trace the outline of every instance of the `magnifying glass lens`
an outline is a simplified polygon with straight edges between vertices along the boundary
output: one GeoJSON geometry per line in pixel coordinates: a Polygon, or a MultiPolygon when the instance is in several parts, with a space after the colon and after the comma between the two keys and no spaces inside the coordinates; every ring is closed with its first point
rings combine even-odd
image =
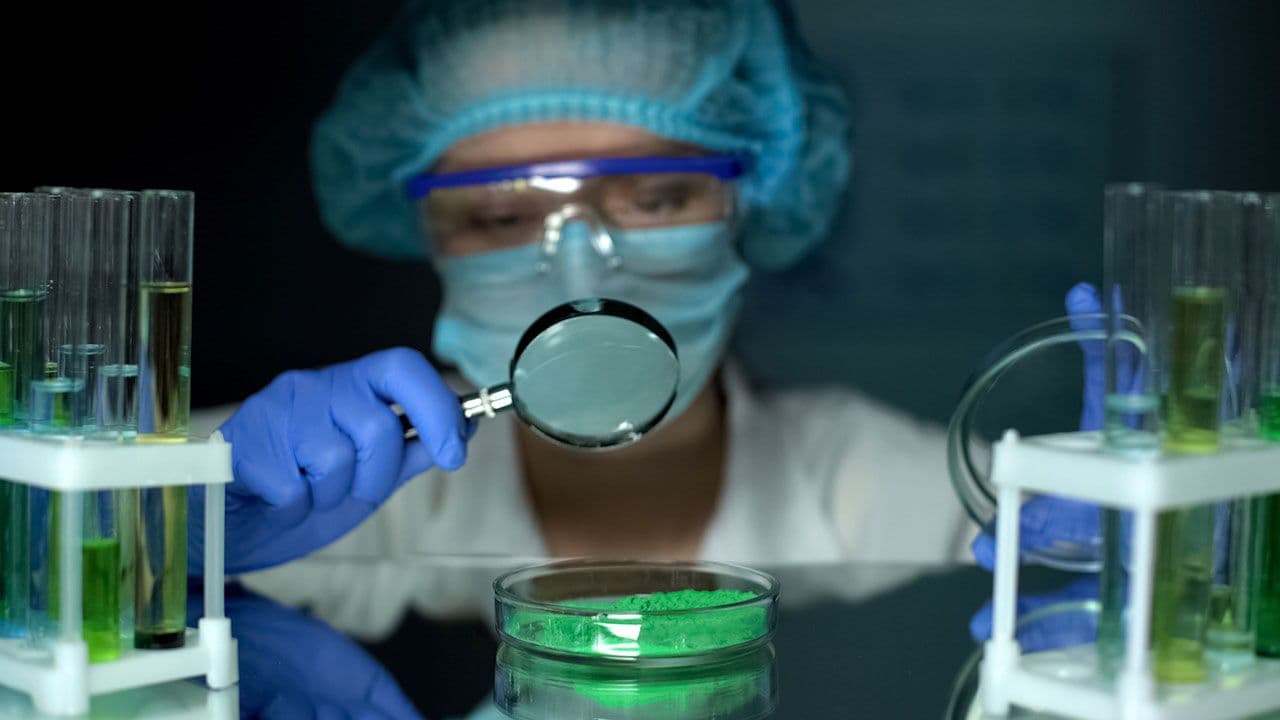
{"type": "MultiPolygon", "coordinates": [[[[491,417],[512,407],[528,426],[549,439],[580,448],[618,447],[637,440],[661,421],[674,402],[679,380],[679,363],[673,337],[656,319],[633,305],[610,299],[586,299],[559,305],[538,318],[520,338],[511,367],[511,382],[489,387],[460,399],[465,417],[491,417]]],[[[391,407],[401,418],[407,440],[419,436],[398,405],[391,407]]]]}
{"type": "Polygon", "coordinates": [[[556,440],[581,447],[611,446],[633,441],[659,421],[673,402],[679,374],[679,363],[668,339],[659,335],[660,330],[619,315],[599,312],[568,317],[549,326],[527,344],[513,365],[513,394],[519,414],[538,430],[556,440]]]}

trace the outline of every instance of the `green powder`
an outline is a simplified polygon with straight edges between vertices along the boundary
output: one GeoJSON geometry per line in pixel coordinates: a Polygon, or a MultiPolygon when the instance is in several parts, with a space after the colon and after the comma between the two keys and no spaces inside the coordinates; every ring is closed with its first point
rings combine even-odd
{"type": "MultiPolygon", "coordinates": [[[[639,720],[681,718],[713,718],[763,717],[762,709],[771,708],[777,691],[772,647],[765,646],[714,653],[705,657],[695,656],[684,661],[634,659],[629,661],[604,656],[596,660],[531,652],[512,644],[503,644],[498,653],[498,704],[506,710],[524,708],[524,712],[507,713],[514,717],[539,718],[562,717],[609,717],[621,720],[639,720]],[[610,712],[601,716],[601,708],[610,712]]],[[[649,656],[661,658],[647,645],[649,656]]]]}
{"type": "Polygon", "coordinates": [[[657,657],[687,655],[742,645],[761,638],[767,631],[766,609],[758,606],[711,609],[755,599],[757,595],[751,592],[731,590],[682,590],[630,596],[612,600],[574,600],[561,603],[566,608],[599,610],[594,616],[567,615],[543,611],[516,612],[507,622],[506,631],[511,636],[543,648],[579,654],[619,657],[657,657]],[[673,611],[707,609],[702,612],[665,614],[673,611]]]}

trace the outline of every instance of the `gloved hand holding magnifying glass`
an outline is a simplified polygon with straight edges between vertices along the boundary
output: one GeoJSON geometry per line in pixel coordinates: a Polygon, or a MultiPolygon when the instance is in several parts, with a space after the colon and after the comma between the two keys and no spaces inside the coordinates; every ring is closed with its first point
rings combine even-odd
{"type": "MultiPolygon", "coordinates": [[[[538,434],[562,444],[586,448],[618,447],[634,442],[663,419],[675,399],[680,372],[674,340],[657,320],[630,304],[608,299],[588,299],[560,305],[538,318],[523,335],[511,364],[511,381],[459,400],[421,354],[405,349],[390,350],[321,370],[286,373],[253,397],[220,429],[224,438],[232,443],[235,478],[227,494],[227,567],[230,574],[260,569],[291,560],[329,544],[363,521],[404,482],[436,465],[450,471],[463,465],[475,418],[512,408],[538,434]]],[[[191,530],[193,574],[201,573],[200,527],[191,530]]],[[[203,491],[192,490],[192,523],[202,522],[203,491]]]]}

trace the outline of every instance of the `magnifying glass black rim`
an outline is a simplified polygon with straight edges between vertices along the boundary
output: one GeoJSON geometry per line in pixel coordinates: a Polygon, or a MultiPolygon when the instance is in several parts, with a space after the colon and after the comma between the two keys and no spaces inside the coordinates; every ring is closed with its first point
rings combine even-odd
{"type": "MultiPolygon", "coordinates": [[[[679,358],[674,340],[668,331],[651,315],[629,303],[607,298],[589,298],[561,304],[543,314],[529,326],[518,342],[509,367],[509,376],[514,380],[517,363],[529,345],[541,334],[555,325],[573,318],[603,315],[617,317],[636,323],[661,339],[678,362],[679,358]]],[[[552,431],[533,420],[525,408],[513,386],[513,400],[516,412],[535,433],[549,440],[579,449],[604,449],[620,447],[634,442],[654,427],[666,416],[675,400],[674,392],[652,420],[613,440],[603,441],[590,437],[552,431]]]]}

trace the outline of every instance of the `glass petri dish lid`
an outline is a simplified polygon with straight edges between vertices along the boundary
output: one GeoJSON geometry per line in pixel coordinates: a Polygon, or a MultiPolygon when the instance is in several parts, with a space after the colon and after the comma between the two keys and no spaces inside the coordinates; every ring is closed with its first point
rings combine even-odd
{"type": "Polygon", "coordinates": [[[776,627],[779,582],[772,576],[746,567],[724,563],[569,560],[537,565],[504,574],[494,582],[497,627],[502,641],[530,652],[611,662],[651,661],[662,665],[716,660],[768,644],[776,627]]]}

